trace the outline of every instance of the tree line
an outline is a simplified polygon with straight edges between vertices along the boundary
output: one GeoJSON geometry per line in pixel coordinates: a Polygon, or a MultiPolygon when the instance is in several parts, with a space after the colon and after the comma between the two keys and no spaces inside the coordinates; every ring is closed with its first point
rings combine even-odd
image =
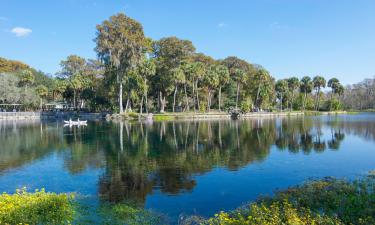
{"type": "MultiPolygon", "coordinates": [[[[146,37],[141,24],[122,13],[110,17],[97,26],[95,39],[97,59],[86,59],[76,55],[71,55],[60,62],[61,69],[54,78],[50,77],[51,83],[39,85],[38,98],[52,100],[63,100],[67,102],[74,108],[87,109],[91,111],[135,112],[172,112],[181,111],[208,112],[212,110],[222,111],[232,107],[245,112],[263,110],[271,111],[280,110],[337,110],[342,108],[342,97],[345,89],[337,78],[332,78],[327,81],[323,76],[310,77],[306,76],[301,79],[293,77],[276,81],[265,68],[234,56],[216,60],[209,56],[197,52],[195,47],[191,41],[172,37],[167,37],[156,40],[146,37]],[[322,91],[326,86],[330,88],[330,93],[322,91]]],[[[17,85],[26,88],[33,83],[28,77],[24,83],[21,77],[17,85]]],[[[28,67],[21,72],[27,71],[28,67]]]]}
{"type": "Polygon", "coordinates": [[[345,91],[346,89],[345,94],[342,99],[343,105],[344,103],[345,108],[351,109],[362,110],[371,110],[375,108],[375,78],[371,78],[373,79],[365,79],[361,82],[354,84],[346,86],[345,91]]]}

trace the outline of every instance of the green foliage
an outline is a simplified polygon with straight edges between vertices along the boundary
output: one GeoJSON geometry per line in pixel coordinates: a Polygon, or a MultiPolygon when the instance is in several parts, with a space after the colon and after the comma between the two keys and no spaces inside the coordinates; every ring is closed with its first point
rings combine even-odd
{"type": "Polygon", "coordinates": [[[19,61],[5,59],[5,58],[0,57],[0,73],[14,72],[17,71],[22,70],[26,70],[30,68],[29,66],[19,61]]]}
{"type": "Polygon", "coordinates": [[[43,85],[39,85],[36,89],[37,94],[41,97],[39,98],[43,98],[47,96],[48,94],[48,88],[43,85]]]}
{"type": "Polygon", "coordinates": [[[44,189],[35,191],[34,193],[27,192],[26,189],[22,189],[13,194],[4,193],[0,195],[0,224],[69,224],[73,219],[74,211],[72,202],[74,197],[73,195],[63,194],[57,194],[45,192],[44,189]]]}
{"type": "Polygon", "coordinates": [[[251,110],[252,103],[251,105],[250,101],[243,101],[242,103],[241,101],[240,108],[243,112],[250,112],[251,110]]]}
{"type": "Polygon", "coordinates": [[[129,225],[136,225],[141,224],[148,225],[161,224],[163,220],[161,216],[155,213],[142,209],[141,207],[133,206],[131,204],[120,203],[116,204],[106,204],[102,206],[99,210],[99,214],[101,215],[102,219],[101,224],[116,225],[128,224],[129,225]]]}
{"type": "Polygon", "coordinates": [[[313,213],[309,210],[303,207],[297,208],[293,207],[291,203],[286,200],[279,202],[274,202],[269,205],[263,203],[257,204],[251,204],[248,208],[236,211],[231,213],[221,212],[215,215],[215,217],[202,224],[217,225],[278,225],[282,224],[289,225],[308,225],[312,224],[321,225],[333,225],[344,224],[341,221],[334,217],[322,216],[318,214],[313,213]]]}
{"type": "Polygon", "coordinates": [[[31,85],[35,82],[35,78],[33,74],[30,70],[25,70],[21,72],[21,78],[20,82],[22,86],[26,86],[31,85]]]}
{"type": "Polygon", "coordinates": [[[25,89],[24,88],[19,86],[20,80],[16,75],[10,74],[1,74],[0,72],[0,102],[5,103],[14,103],[23,104],[27,106],[37,106],[39,99],[34,87],[32,87],[25,89]]]}
{"type": "Polygon", "coordinates": [[[159,114],[155,114],[154,116],[153,114],[153,120],[156,121],[168,121],[173,120],[177,117],[169,115],[167,115],[159,114]]]}
{"type": "Polygon", "coordinates": [[[309,181],[299,186],[292,187],[286,190],[277,192],[273,197],[262,198],[256,202],[228,213],[221,212],[205,222],[205,224],[288,224],[292,225],[299,224],[364,224],[375,224],[375,177],[370,171],[370,175],[364,178],[353,181],[348,181],[331,178],[326,178],[322,180],[309,181]]]}

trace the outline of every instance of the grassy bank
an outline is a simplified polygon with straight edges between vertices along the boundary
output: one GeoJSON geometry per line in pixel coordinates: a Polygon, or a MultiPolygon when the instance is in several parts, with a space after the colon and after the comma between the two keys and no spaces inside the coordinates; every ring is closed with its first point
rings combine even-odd
{"type": "Polygon", "coordinates": [[[332,178],[327,178],[322,180],[310,181],[298,186],[292,187],[286,190],[277,192],[273,197],[264,197],[254,203],[230,212],[221,212],[217,214],[212,218],[200,221],[201,224],[210,224],[214,225],[219,224],[227,225],[236,224],[252,224],[256,225],[261,224],[285,224],[296,225],[319,224],[323,225],[330,224],[375,224],[375,173],[373,172],[367,177],[353,181],[340,180],[332,178]]]}
{"type": "MultiPolygon", "coordinates": [[[[214,111],[205,113],[199,112],[196,113],[192,112],[177,112],[173,113],[169,112],[152,114],[154,115],[152,117],[154,121],[165,121],[178,120],[201,119],[220,119],[224,118],[226,119],[230,118],[230,114],[223,112],[214,111]]],[[[241,116],[245,118],[252,117],[250,118],[261,117],[269,117],[286,116],[303,115],[304,113],[300,111],[294,111],[290,112],[286,111],[284,112],[262,112],[246,113],[241,116]]],[[[146,119],[147,114],[138,115],[140,113],[130,112],[132,113],[114,114],[107,119],[114,120],[131,120],[146,119]]]]}

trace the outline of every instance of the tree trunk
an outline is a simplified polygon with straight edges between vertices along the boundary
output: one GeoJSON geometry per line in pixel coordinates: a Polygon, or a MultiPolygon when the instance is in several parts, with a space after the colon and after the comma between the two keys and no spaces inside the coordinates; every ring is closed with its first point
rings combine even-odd
{"type": "Polygon", "coordinates": [[[281,92],[281,102],[280,107],[282,113],[283,110],[283,95],[281,92]]]}
{"type": "Polygon", "coordinates": [[[193,79],[192,91],[193,103],[194,112],[196,112],[196,108],[195,95],[195,80],[193,79]]]}
{"type": "Polygon", "coordinates": [[[292,92],[292,96],[290,106],[290,113],[293,109],[294,95],[294,92],[292,92]]]}
{"type": "Polygon", "coordinates": [[[125,110],[125,114],[126,113],[128,112],[129,104],[129,96],[128,94],[127,98],[125,110]]]}
{"type": "Polygon", "coordinates": [[[220,106],[218,106],[220,113],[221,111],[221,86],[220,85],[219,90],[218,101],[219,99],[218,105],[220,106]]]}
{"type": "Polygon", "coordinates": [[[207,111],[210,112],[210,90],[208,90],[207,97],[207,111]]]}
{"type": "Polygon", "coordinates": [[[123,104],[122,100],[123,86],[122,81],[120,81],[119,88],[119,106],[120,114],[123,113],[123,104]]]}
{"type": "Polygon", "coordinates": [[[148,113],[148,99],[147,92],[146,90],[144,95],[145,99],[145,109],[147,115],[148,113]]]}
{"type": "Polygon", "coordinates": [[[307,93],[305,90],[304,96],[303,107],[303,111],[305,111],[306,105],[307,93]]]}
{"type": "Polygon", "coordinates": [[[42,111],[43,100],[44,99],[40,98],[40,110],[42,111]]]}
{"type": "Polygon", "coordinates": [[[176,86],[175,84],[175,89],[173,99],[173,107],[172,111],[175,112],[175,108],[176,96],[178,88],[177,84],[176,86]]]}
{"type": "Polygon", "coordinates": [[[320,87],[318,90],[318,94],[317,98],[318,96],[317,101],[317,111],[319,111],[320,107],[320,87]]]}
{"type": "Polygon", "coordinates": [[[143,112],[143,102],[144,96],[142,96],[140,106],[140,111],[139,118],[140,118],[143,112]]]}
{"type": "Polygon", "coordinates": [[[189,107],[189,103],[187,93],[187,87],[186,86],[188,85],[184,84],[184,90],[186,103],[185,110],[189,111],[190,110],[189,107]]]}
{"type": "Polygon", "coordinates": [[[235,108],[238,109],[238,104],[239,96],[239,92],[240,86],[239,88],[239,84],[237,81],[237,87],[236,100],[236,104],[235,108]]]}
{"type": "Polygon", "coordinates": [[[163,97],[163,95],[161,91],[159,92],[160,98],[160,113],[164,113],[165,103],[165,97],[163,97]]]}
{"type": "Polygon", "coordinates": [[[73,103],[74,109],[78,108],[76,106],[76,90],[74,90],[73,93],[73,103]]]}
{"type": "Polygon", "coordinates": [[[258,107],[259,109],[258,104],[258,103],[260,91],[261,84],[259,84],[258,87],[256,98],[255,104],[257,108],[258,107]]]}
{"type": "Polygon", "coordinates": [[[198,83],[198,79],[196,82],[196,92],[197,104],[197,108],[199,112],[200,109],[200,103],[199,98],[198,83]]]}
{"type": "Polygon", "coordinates": [[[148,100],[147,85],[147,79],[145,79],[145,85],[146,87],[144,91],[145,103],[145,109],[147,115],[148,113],[148,100]]]}

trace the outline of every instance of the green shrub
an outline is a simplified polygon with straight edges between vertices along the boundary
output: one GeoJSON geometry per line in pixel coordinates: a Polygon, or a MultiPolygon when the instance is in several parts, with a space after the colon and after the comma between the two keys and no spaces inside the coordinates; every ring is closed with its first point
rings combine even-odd
{"type": "Polygon", "coordinates": [[[177,117],[170,115],[169,115],[155,114],[157,115],[153,115],[153,121],[168,121],[173,120],[177,117]]]}
{"type": "Polygon", "coordinates": [[[240,106],[240,109],[244,112],[250,112],[251,110],[251,103],[248,101],[243,101],[240,106]]]}
{"type": "Polygon", "coordinates": [[[272,204],[268,205],[264,203],[256,204],[257,203],[252,204],[246,209],[238,210],[231,213],[220,212],[220,213],[215,215],[215,217],[208,220],[206,224],[215,225],[244,225],[248,224],[255,225],[277,225],[281,224],[296,225],[307,225],[314,224],[318,225],[343,224],[341,221],[334,217],[322,216],[319,214],[312,213],[310,210],[303,208],[296,208],[286,200],[281,202],[273,202],[272,204]]]}
{"type": "Polygon", "coordinates": [[[199,105],[199,112],[206,112],[207,110],[207,102],[203,101],[201,101],[199,105]]]}
{"type": "Polygon", "coordinates": [[[25,189],[17,190],[15,194],[10,194],[4,193],[0,195],[0,224],[70,224],[73,218],[74,211],[72,202],[74,197],[73,195],[63,194],[47,193],[44,189],[35,191],[34,193],[29,193],[25,189]]]}

